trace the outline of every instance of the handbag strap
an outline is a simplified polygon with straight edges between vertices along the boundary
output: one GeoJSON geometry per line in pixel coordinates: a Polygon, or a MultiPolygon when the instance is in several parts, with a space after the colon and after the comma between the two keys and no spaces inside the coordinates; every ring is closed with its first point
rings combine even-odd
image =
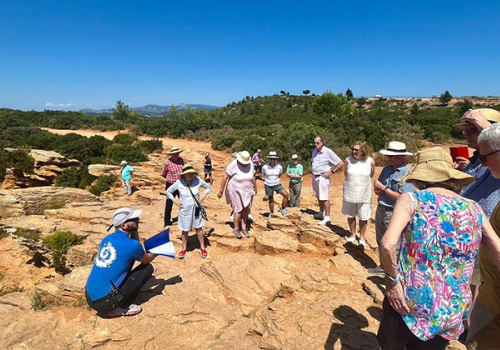
{"type": "Polygon", "coordinates": [[[187,182],[186,180],[186,184],[196,204],[198,208],[202,206],[201,205],[193,193],[188,183],[187,182]]]}

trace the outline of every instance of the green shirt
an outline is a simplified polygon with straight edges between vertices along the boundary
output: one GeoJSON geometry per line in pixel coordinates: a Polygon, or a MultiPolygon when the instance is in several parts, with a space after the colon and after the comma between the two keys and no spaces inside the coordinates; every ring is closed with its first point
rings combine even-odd
{"type": "Polygon", "coordinates": [[[300,175],[300,179],[294,178],[290,178],[290,181],[295,184],[298,183],[302,182],[303,178],[303,167],[301,164],[297,164],[297,166],[292,165],[294,164],[289,164],[286,172],[287,174],[300,175]]]}

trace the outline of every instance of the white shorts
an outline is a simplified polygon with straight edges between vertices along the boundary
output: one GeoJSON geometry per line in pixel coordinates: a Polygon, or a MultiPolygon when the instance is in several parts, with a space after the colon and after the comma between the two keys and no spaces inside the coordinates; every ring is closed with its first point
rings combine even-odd
{"type": "Polygon", "coordinates": [[[326,178],[322,176],[313,176],[312,182],[313,186],[313,195],[321,201],[325,201],[329,200],[329,189],[331,182],[331,177],[326,178]]]}
{"type": "Polygon", "coordinates": [[[353,203],[344,201],[343,204],[342,209],[342,213],[348,217],[348,218],[352,218],[357,217],[361,220],[364,221],[368,221],[371,217],[371,203],[353,203]]]}

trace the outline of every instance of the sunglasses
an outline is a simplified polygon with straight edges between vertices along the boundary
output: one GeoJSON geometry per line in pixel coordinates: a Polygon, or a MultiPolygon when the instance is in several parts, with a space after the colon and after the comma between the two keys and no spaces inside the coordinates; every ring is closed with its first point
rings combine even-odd
{"type": "Polygon", "coordinates": [[[136,222],[137,223],[141,220],[138,218],[133,218],[135,219],[130,219],[126,221],[125,222],[125,223],[130,222],[136,222]]]}
{"type": "Polygon", "coordinates": [[[494,153],[500,152],[500,150],[496,150],[496,151],[491,152],[485,155],[479,155],[478,157],[480,161],[484,163],[485,161],[486,163],[487,157],[489,157],[491,155],[496,154],[494,153]]]}
{"type": "Polygon", "coordinates": [[[317,145],[321,143],[322,142],[315,142],[315,145],[317,145]]]}
{"type": "Polygon", "coordinates": [[[362,150],[358,149],[352,148],[353,153],[354,152],[358,152],[362,150]]]}

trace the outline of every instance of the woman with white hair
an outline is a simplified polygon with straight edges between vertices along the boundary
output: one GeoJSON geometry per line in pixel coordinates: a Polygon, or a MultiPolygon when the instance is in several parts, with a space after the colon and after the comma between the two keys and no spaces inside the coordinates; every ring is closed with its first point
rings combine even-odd
{"type": "Polygon", "coordinates": [[[233,219],[234,228],[233,233],[238,239],[242,239],[242,235],[249,239],[250,236],[247,224],[253,198],[257,191],[254,167],[249,152],[243,151],[236,155],[236,159],[231,162],[226,169],[221,185],[218,197],[221,198],[225,190],[227,204],[231,205],[234,214],[233,219]]]}

